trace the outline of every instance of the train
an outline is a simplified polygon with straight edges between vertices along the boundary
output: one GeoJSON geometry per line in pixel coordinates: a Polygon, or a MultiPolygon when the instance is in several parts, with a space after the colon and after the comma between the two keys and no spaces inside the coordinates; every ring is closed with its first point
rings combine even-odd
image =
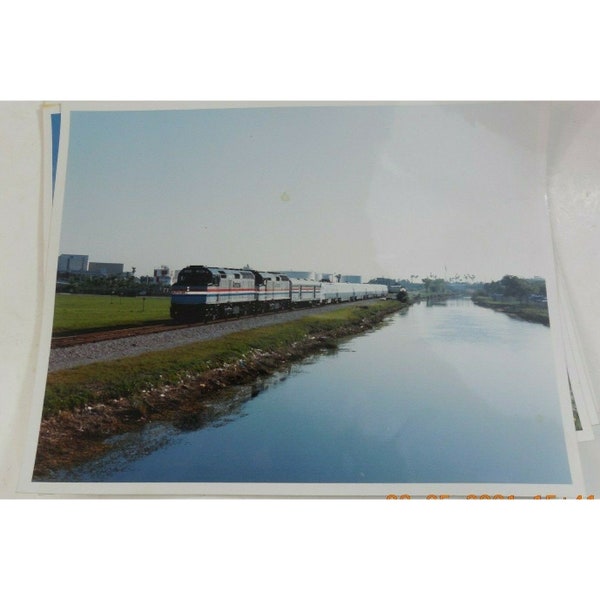
{"type": "Polygon", "coordinates": [[[291,277],[282,272],[260,271],[247,268],[239,269],[190,265],[180,271],[176,281],[171,288],[170,314],[172,319],[179,321],[213,320],[218,318],[233,317],[311,306],[386,297],[388,293],[387,285],[339,282],[337,279],[320,281],[291,277]]]}

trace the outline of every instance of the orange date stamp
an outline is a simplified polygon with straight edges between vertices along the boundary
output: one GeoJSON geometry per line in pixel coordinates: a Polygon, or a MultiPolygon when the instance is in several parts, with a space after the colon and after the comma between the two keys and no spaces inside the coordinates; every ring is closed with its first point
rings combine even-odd
{"type": "MultiPolygon", "coordinates": [[[[468,500],[512,500],[516,499],[516,495],[510,495],[496,494],[492,495],[486,494],[469,494],[463,497],[468,500]]],[[[448,494],[428,494],[423,498],[427,500],[438,500],[449,499],[452,497],[448,494]]],[[[394,494],[388,494],[386,497],[387,500],[409,500],[413,498],[408,494],[402,494],[398,495],[394,494]]],[[[548,500],[559,499],[555,494],[547,494],[545,495],[536,495],[530,498],[532,499],[537,500],[548,500]]],[[[595,495],[579,495],[574,499],[579,500],[585,499],[590,500],[595,500],[595,495]]],[[[567,499],[565,496],[561,499],[567,499]]],[[[422,499],[423,497],[418,497],[422,499]]]]}

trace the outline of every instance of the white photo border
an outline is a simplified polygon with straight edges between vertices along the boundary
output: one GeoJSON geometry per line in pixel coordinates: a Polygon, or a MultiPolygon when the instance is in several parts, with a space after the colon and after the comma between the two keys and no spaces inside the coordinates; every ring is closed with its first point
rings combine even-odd
{"type": "MultiPolygon", "coordinates": [[[[547,281],[551,327],[555,353],[556,373],[564,435],[572,480],[571,484],[442,483],[420,484],[411,483],[333,484],[208,483],[57,483],[32,480],[42,412],[50,350],[57,262],[67,170],[71,113],[82,111],[199,110],[210,108],[229,109],[255,107],[403,105],[426,104],[443,104],[444,102],[283,102],[97,102],[67,102],[44,110],[44,150],[45,154],[44,193],[44,214],[51,209],[47,227],[48,239],[39,241],[43,246],[46,276],[39,289],[39,303],[44,312],[39,340],[38,371],[36,375],[34,405],[20,483],[18,491],[46,496],[87,497],[162,497],[185,496],[221,498],[225,497],[262,498],[267,497],[342,498],[423,498],[432,497],[469,498],[505,497],[528,498],[546,497],[571,498],[586,493],[580,464],[567,378],[565,346],[568,342],[564,337],[556,277],[556,268],[549,267],[547,281]],[[61,113],[60,140],[54,195],[48,175],[48,154],[51,142],[50,118],[58,109],[61,113]]],[[[550,220],[546,225],[550,237],[550,220]]]]}

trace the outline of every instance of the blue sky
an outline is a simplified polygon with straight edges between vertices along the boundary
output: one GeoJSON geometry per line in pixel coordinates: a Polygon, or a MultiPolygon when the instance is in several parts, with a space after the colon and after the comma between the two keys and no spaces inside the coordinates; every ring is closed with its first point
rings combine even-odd
{"type": "Polygon", "coordinates": [[[544,107],[533,103],[467,104],[434,104],[387,105],[118,111],[71,111],[70,139],[60,252],[89,255],[91,261],[124,263],[126,271],[135,266],[138,274],[147,274],[163,263],[177,270],[190,263],[237,267],[247,264],[264,270],[300,270],[394,277],[472,273],[486,280],[507,274],[545,275],[548,244],[543,206],[544,183],[544,107]]]}
{"type": "Polygon", "coordinates": [[[58,161],[58,151],[60,143],[60,129],[61,117],[60,113],[51,114],[51,125],[52,145],[51,143],[52,151],[52,191],[54,192],[57,165],[58,161]]]}

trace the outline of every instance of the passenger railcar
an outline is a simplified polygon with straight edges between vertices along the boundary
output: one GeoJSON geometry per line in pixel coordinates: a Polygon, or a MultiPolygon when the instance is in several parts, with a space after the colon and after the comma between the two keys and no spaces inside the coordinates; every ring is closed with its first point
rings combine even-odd
{"type": "Polygon", "coordinates": [[[290,278],[291,292],[291,301],[293,305],[314,305],[322,303],[322,283],[313,280],[290,278]]]}
{"type": "Polygon", "coordinates": [[[177,320],[207,320],[231,316],[239,316],[286,309],[303,306],[352,301],[387,296],[387,286],[381,285],[333,282],[291,278],[282,273],[244,269],[235,269],[197,265],[190,265],[181,270],[176,283],[172,286],[170,315],[177,320]]]}

